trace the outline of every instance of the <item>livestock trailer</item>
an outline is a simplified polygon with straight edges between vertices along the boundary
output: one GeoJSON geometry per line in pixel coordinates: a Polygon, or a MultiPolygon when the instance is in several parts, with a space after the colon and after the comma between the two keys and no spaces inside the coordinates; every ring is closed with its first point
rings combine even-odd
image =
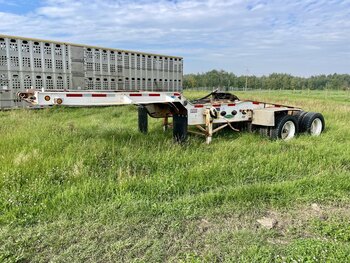
{"type": "Polygon", "coordinates": [[[4,35],[0,35],[0,109],[20,107],[27,105],[17,98],[16,93],[30,89],[40,89],[61,91],[68,90],[104,90],[153,91],[182,92],[183,59],[179,57],[100,47],[45,40],[4,35]]]}

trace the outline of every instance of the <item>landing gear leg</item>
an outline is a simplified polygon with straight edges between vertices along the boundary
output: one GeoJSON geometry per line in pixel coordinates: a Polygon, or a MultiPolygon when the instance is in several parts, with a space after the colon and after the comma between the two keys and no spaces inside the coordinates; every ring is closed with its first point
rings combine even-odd
{"type": "Polygon", "coordinates": [[[175,142],[182,143],[186,141],[187,137],[188,118],[187,115],[174,114],[173,117],[173,137],[175,142]]]}
{"type": "Polygon", "coordinates": [[[163,131],[167,131],[169,127],[168,116],[166,116],[163,120],[163,131]]]}
{"type": "Polygon", "coordinates": [[[206,134],[206,143],[209,144],[210,144],[212,140],[213,130],[213,122],[212,118],[210,114],[210,110],[208,108],[205,112],[205,116],[206,134]]]}
{"type": "Polygon", "coordinates": [[[148,131],[148,113],[145,107],[141,105],[138,108],[138,127],[140,132],[146,134],[148,131]]]}

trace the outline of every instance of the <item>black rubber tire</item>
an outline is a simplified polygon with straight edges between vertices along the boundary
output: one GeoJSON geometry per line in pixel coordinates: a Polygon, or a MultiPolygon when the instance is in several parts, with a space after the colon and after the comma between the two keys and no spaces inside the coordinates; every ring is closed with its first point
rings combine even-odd
{"type": "Polygon", "coordinates": [[[307,132],[307,133],[311,134],[311,126],[313,122],[316,118],[319,118],[321,120],[322,124],[322,128],[321,132],[323,131],[325,127],[325,123],[323,115],[320,113],[311,112],[307,112],[304,116],[301,122],[301,129],[303,132],[307,132]]]}
{"type": "Polygon", "coordinates": [[[275,126],[271,129],[270,134],[270,138],[274,140],[281,139],[282,139],[282,131],[283,127],[286,122],[291,121],[294,123],[295,127],[295,133],[293,137],[291,138],[294,138],[298,132],[298,122],[296,117],[291,115],[285,115],[278,118],[277,118],[275,122],[275,126]]]}
{"type": "Polygon", "coordinates": [[[299,111],[296,115],[293,115],[296,117],[299,129],[298,133],[299,131],[299,133],[304,132],[302,129],[302,121],[304,117],[307,113],[308,112],[303,111],[299,111]]]}
{"type": "Polygon", "coordinates": [[[263,127],[259,127],[259,134],[263,137],[270,137],[270,127],[262,126],[263,127]]]}
{"type": "Polygon", "coordinates": [[[248,122],[246,126],[246,131],[249,133],[254,133],[256,132],[258,128],[250,122],[248,122]]]}

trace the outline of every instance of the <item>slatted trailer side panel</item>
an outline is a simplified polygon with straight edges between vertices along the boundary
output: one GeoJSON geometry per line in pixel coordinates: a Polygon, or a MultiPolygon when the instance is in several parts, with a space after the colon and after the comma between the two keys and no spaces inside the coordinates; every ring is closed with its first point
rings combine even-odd
{"type": "Polygon", "coordinates": [[[63,90],[131,90],[182,92],[183,62],[182,57],[177,57],[130,51],[51,41],[0,35],[0,108],[22,107],[26,105],[16,97],[17,92],[28,89],[63,90]]]}

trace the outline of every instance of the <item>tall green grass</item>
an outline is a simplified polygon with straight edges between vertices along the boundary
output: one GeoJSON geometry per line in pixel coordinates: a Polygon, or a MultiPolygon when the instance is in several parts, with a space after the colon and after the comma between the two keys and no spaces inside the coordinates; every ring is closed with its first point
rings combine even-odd
{"type": "MultiPolygon", "coordinates": [[[[257,135],[225,131],[215,136],[212,145],[206,145],[202,137],[190,136],[186,145],[173,144],[171,131],[162,132],[161,121],[150,118],[149,132],[146,136],[137,131],[137,112],[134,106],[94,108],[56,108],[40,110],[21,110],[0,112],[0,261],[8,262],[21,261],[45,262],[50,260],[59,262],[172,261],[199,262],[232,261],[261,262],[302,260],[307,261],[348,261],[350,252],[348,224],[341,223],[350,219],[349,203],[350,199],[350,96],[345,92],[310,92],[303,93],[289,92],[238,92],[240,98],[296,105],[306,110],[324,113],[327,128],[320,138],[303,135],[289,142],[271,141],[257,135]],[[277,214],[289,223],[270,231],[260,228],[255,220],[270,213],[277,214]],[[324,210],[326,216],[320,217],[309,210],[311,203],[318,203],[324,210]],[[342,232],[342,238],[333,239],[342,232]]],[[[189,98],[199,97],[205,93],[186,93],[189,98]]]]}

